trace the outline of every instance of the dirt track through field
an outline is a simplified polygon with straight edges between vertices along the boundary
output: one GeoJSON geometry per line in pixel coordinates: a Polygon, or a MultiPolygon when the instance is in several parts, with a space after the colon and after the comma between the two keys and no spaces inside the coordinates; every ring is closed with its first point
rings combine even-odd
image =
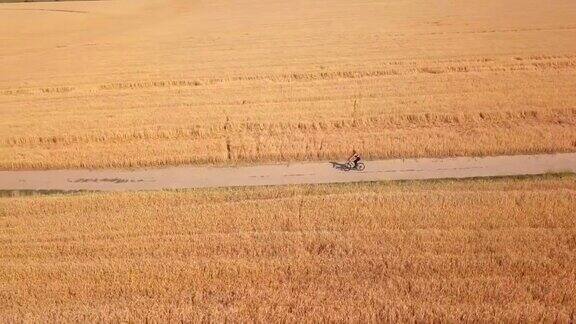
{"type": "Polygon", "coordinates": [[[552,172],[576,172],[576,153],[559,154],[506,156],[477,158],[466,157],[438,159],[407,159],[368,161],[364,171],[345,171],[340,163],[332,162],[298,163],[235,167],[197,167],[189,166],[154,169],[114,170],[61,170],[39,171],[0,171],[0,190],[100,190],[104,191],[149,190],[216,187],[253,186],[299,184],[339,183],[352,182],[394,180],[412,180],[529,175],[542,174],[552,172]]]}

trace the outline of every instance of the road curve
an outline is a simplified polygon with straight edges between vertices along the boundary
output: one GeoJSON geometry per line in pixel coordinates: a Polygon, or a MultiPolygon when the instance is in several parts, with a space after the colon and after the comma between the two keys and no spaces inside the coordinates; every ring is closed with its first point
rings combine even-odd
{"type": "Polygon", "coordinates": [[[527,175],[533,175],[554,172],[576,172],[576,153],[504,156],[476,158],[466,157],[438,159],[434,158],[367,161],[364,172],[352,171],[343,171],[338,163],[330,162],[298,163],[234,167],[202,167],[188,166],[153,169],[118,170],[57,170],[35,171],[0,171],[0,190],[83,190],[106,191],[147,190],[218,187],[334,183],[393,180],[412,180],[527,175]]]}

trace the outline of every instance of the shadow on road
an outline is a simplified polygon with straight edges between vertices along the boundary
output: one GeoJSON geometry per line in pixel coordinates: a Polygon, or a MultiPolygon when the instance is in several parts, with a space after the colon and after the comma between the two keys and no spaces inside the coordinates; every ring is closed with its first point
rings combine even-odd
{"type": "Polygon", "coordinates": [[[332,164],[332,167],[338,170],[343,171],[348,171],[348,167],[346,163],[333,162],[329,162],[332,164]]]}

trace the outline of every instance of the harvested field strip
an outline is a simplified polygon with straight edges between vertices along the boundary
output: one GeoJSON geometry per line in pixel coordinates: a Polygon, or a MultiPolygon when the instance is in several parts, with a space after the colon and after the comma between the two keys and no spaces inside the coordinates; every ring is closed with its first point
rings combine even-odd
{"type": "Polygon", "coordinates": [[[110,194],[78,194],[67,196],[0,198],[0,253],[5,265],[0,271],[3,289],[0,299],[0,320],[5,321],[87,321],[191,321],[206,320],[283,321],[307,319],[313,321],[522,321],[576,321],[575,274],[576,225],[572,209],[576,202],[576,183],[572,176],[528,178],[526,179],[471,180],[286,187],[110,194]]]}
{"type": "Polygon", "coordinates": [[[34,88],[5,89],[0,91],[0,95],[11,96],[39,94],[50,95],[75,91],[122,90],[135,90],[155,88],[178,88],[208,86],[222,83],[256,81],[283,82],[306,82],[322,80],[335,80],[369,78],[377,78],[415,74],[433,74],[479,72],[511,72],[549,70],[572,70],[576,68],[576,61],[571,54],[564,57],[521,57],[517,56],[504,61],[500,58],[496,63],[491,59],[465,60],[432,61],[424,63],[420,61],[390,62],[383,64],[384,69],[347,71],[333,71],[281,74],[253,75],[241,75],[222,78],[201,78],[194,80],[153,80],[111,83],[92,86],[69,86],[34,88]]]}

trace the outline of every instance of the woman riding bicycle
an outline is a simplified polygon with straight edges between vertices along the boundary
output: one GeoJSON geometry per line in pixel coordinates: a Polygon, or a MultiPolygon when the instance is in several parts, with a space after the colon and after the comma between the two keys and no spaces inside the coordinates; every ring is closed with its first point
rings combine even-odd
{"type": "Polygon", "coordinates": [[[354,149],[352,153],[352,154],[348,160],[348,161],[353,163],[353,168],[355,168],[359,165],[358,164],[361,159],[361,158],[360,154],[357,153],[355,149],[354,149]]]}

